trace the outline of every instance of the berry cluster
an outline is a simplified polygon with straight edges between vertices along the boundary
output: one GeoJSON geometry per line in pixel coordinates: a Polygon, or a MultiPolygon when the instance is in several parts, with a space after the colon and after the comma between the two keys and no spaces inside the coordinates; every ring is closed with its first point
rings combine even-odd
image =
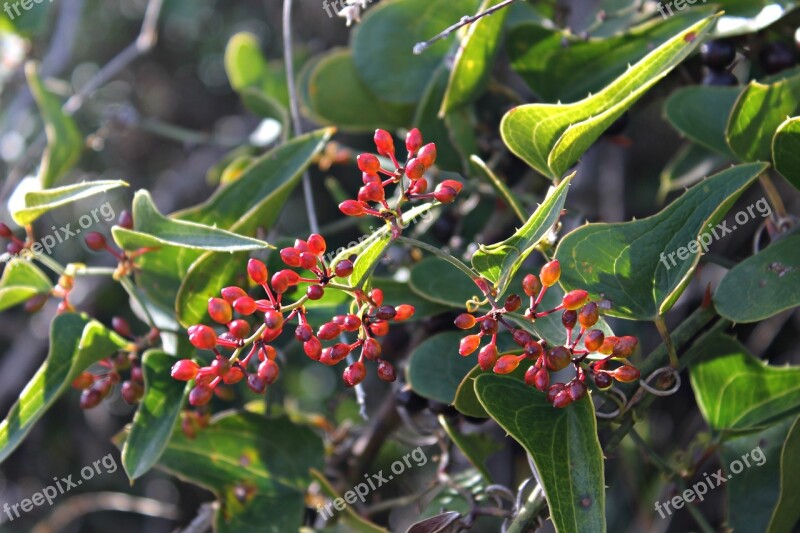
{"type": "Polygon", "coordinates": [[[250,259],[247,266],[248,277],[253,283],[262,287],[268,298],[255,300],[241,287],[233,286],[222,289],[221,296],[208,299],[208,314],[214,322],[226,326],[227,330],[219,334],[209,325],[194,325],[188,329],[189,339],[195,348],[214,352],[215,357],[209,365],[202,367],[191,359],[180,360],[172,367],[172,377],[182,381],[195,380],[188,399],[192,406],[201,406],[209,402],[220,384],[232,385],[245,379],[249,389],[262,394],[278,378],[280,370],[276,361],[278,353],[270,343],[279,337],[289,323],[296,318],[298,323],[294,335],[308,357],[329,366],[335,366],[360,347],[360,357],[343,371],[343,381],[351,388],[366,378],[365,360],[376,362],[378,378],[392,383],[396,378],[396,371],[390,363],[380,358],[382,345],[375,338],[385,336],[389,330],[389,322],[408,320],[415,310],[411,305],[384,306],[382,290],[374,288],[369,293],[337,282],[337,278],[345,278],[353,272],[353,262],[346,258],[331,267],[325,264],[326,242],[322,236],[313,233],[307,240],[296,239],[294,246],[280,250],[281,260],[290,267],[304,269],[304,275],[290,269],[281,270],[270,276],[265,264],[256,259],[250,259]],[[322,298],[326,290],[344,291],[353,298],[356,312],[334,317],[315,332],[307,319],[304,303],[322,298]],[[289,290],[303,284],[307,285],[305,292],[296,302],[289,304],[283,300],[289,290]],[[351,343],[345,342],[339,337],[347,333],[358,333],[358,339],[351,343]],[[219,349],[232,349],[233,353],[226,358],[219,349]],[[338,343],[325,347],[322,343],[338,339],[338,343]],[[256,317],[257,329],[251,323],[252,317],[256,317]],[[247,355],[240,357],[249,346],[247,355]],[[250,371],[251,362],[256,371],[250,371]]]}
{"type": "Polygon", "coordinates": [[[389,132],[379,129],[375,131],[374,139],[378,154],[391,160],[394,170],[388,170],[383,168],[379,159],[375,154],[363,153],[357,157],[358,166],[362,173],[363,186],[359,190],[357,199],[343,201],[338,207],[345,215],[358,217],[369,215],[384,219],[391,224],[393,237],[397,237],[401,233],[402,221],[401,205],[406,201],[432,199],[444,204],[452,203],[462,188],[462,184],[454,180],[445,180],[436,186],[434,192],[428,192],[429,184],[425,174],[434,165],[437,155],[435,143],[423,144],[423,139],[419,130],[415,128],[408,132],[406,139],[407,160],[404,166],[397,160],[393,138],[389,132]],[[387,201],[386,188],[390,185],[401,185],[402,193],[393,209],[387,201]],[[409,178],[407,183],[403,178],[409,178]],[[378,204],[374,208],[371,204],[378,204]]]}
{"type": "Polygon", "coordinates": [[[0,223],[0,238],[10,241],[6,246],[6,251],[13,256],[19,255],[28,245],[23,241],[16,237],[8,225],[4,223],[0,223]]]}
{"type": "Polygon", "coordinates": [[[596,302],[590,302],[588,293],[583,290],[573,290],[564,295],[561,304],[551,310],[537,311],[548,288],[556,284],[561,274],[559,262],[555,260],[543,265],[538,277],[532,274],[525,276],[522,283],[523,291],[530,300],[530,305],[520,317],[533,323],[538,319],[562,310],[561,320],[566,330],[566,345],[549,346],[544,339],[536,340],[527,330],[517,327],[506,318],[507,314],[517,312],[522,306],[522,298],[516,294],[509,295],[502,306],[498,306],[491,297],[491,290],[485,280],[479,278],[476,282],[492,304],[492,310],[480,317],[465,312],[456,318],[455,325],[464,331],[479,326],[479,332],[465,337],[460,341],[459,354],[466,357],[478,350],[478,363],[483,371],[493,370],[496,374],[510,374],[526,359],[532,363],[524,375],[525,383],[547,393],[547,398],[555,407],[562,408],[581,398],[587,393],[586,376],[590,375],[598,388],[605,389],[611,386],[614,379],[621,382],[630,382],[638,379],[640,371],[625,361],[636,349],[639,341],[634,337],[606,337],[601,329],[592,329],[599,320],[599,308],[596,302]],[[521,353],[500,354],[497,345],[498,330],[501,325],[510,331],[514,342],[522,348],[521,353]],[[575,367],[575,377],[565,383],[551,383],[550,372],[559,372],[571,364],[575,367]],[[611,371],[605,367],[611,359],[622,359],[624,364],[611,371]],[[591,352],[607,356],[588,364],[584,361],[591,352]],[[489,343],[480,348],[483,337],[490,337],[489,343]],[[580,349],[577,344],[583,339],[584,348],[580,349]]]}

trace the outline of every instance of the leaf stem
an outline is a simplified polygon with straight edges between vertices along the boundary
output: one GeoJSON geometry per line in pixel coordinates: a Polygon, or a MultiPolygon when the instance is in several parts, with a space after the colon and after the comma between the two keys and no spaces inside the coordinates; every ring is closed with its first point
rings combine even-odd
{"type": "Polygon", "coordinates": [[[65,274],[65,268],[60,264],[56,261],[45,254],[34,254],[35,259],[54,272],[59,275],[65,274]]]}
{"type": "Polygon", "coordinates": [[[547,507],[546,499],[543,491],[541,485],[537,485],[531,493],[524,505],[522,506],[517,515],[507,529],[505,533],[523,533],[535,529],[532,527],[536,522],[540,513],[547,507]]]}
{"type": "Polygon", "coordinates": [[[773,210],[779,219],[783,219],[787,218],[787,211],[782,199],[769,174],[765,172],[759,178],[760,183],[773,207],[773,210]]]}
{"type": "Polygon", "coordinates": [[[670,366],[674,369],[678,369],[679,363],[677,353],[668,329],[663,317],[664,316],[659,315],[654,322],[664,342],[669,359],[670,366]]]}
{"type": "Polygon", "coordinates": [[[458,259],[451,255],[431,245],[415,239],[401,236],[397,240],[404,243],[421,248],[445,260],[457,268],[472,280],[480,277],[480,275],[458,259]]]}

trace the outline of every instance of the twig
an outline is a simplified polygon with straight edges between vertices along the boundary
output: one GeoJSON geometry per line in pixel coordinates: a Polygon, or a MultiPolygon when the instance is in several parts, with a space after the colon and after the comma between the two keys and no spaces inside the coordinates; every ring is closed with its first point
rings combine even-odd
{"type": "Polygon", "coordinates": [[[464,16],[456,23],[446,29],[428,41],[417,43],[413,48],[413,54],[419,55],[436,42],[447,37],[455,31],[480,19],[508,6],[518,0],[504,0],[504,1],[484,11],[471,16],[464,16]]]}
{"type": "Polygon", "coordinates": [[[210,503],[206,503],[201,505],[195,518],[184,528],[180,530],[180,533],[204,533],[213,529],[213,521],[215,513],[215,504],[210,503]]]}
{"type": "Polygon", "coordinates": [[[655,320],[655,324],[662,338],[668,354],[670,366],[674,369],[677,369],[679,364],[675,347],[665,322],[663,316],[659,315],[655,320]]]}

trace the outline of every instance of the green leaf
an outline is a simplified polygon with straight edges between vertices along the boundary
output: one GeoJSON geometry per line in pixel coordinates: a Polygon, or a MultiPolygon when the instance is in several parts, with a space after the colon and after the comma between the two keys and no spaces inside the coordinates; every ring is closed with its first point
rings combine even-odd
{"type": "MultiPolygon", "coordinates": [[[[340,516],[342,524],[348,533],[388,533],[388,530],[382,528],[362,517],[348,504],[340,516]]],[[[326,478],[323,473],[315,469],[311,469],[311,474],[315,480],[319,483],[321,490],[332,500],[342,497],[326,478]]]]}
{"type": "Polygon", "coordinates": [[[31,93],[37,104],[42,117],[47,138],[47,147],[44,152],[39,172],[39,178],[41,186],[46,189],[50,187],[76,164],[80,157],[84,146],[83,137],[72,118],[63,111],[61,103],[57,97],[45,89],[37,70],[37,65],[29,61],[25,66],[25,73],[31,93]]]}
{"type": "Polygon", "coordinates": [[[531,455],[546,497],[552,521],[557,532],[602,532],[606,531],[605,514],[605,495],[603,454],[598,439],[594,409],[590,398],[586,397],[563,409],[556,409],[546,399],[546,395],[514,379],[488,374],[476,378],[475,388],[481,402],[493,419],[531,455]]]}
{"type": "Polygon", "coordinates": [[[775,242],[759,253],[739,263],[723,278],[714,294],[715,307],[720,315],[734,322],[746,323],[760,321],[800,305],[800,234],[794,234],[775,242]]]}
{"type": "Polygon", "coordinates": [[[678,191],[694,185],[713,172],[731,165],[731,157],[716,154],[697,144],[687,143],[675,154],[660,175],[660,185],[658,195],[658,202],[663,203],[671,192],[678,191]]]}
{"type": "Polygon", "coordinates": [[[407,369],[407,379],[413,390],[424,397],[448,404],[452,404],[456,396],[456,392],[463,379],[475,366],[475,356],[463,357],[458,354],[459,340],[467,334],[456,330],[435,335],[419,344],[411,354],[407,369]]]}
{"type": "Polygon", "coordinates": [[[785,440],[780,458],[780,495],[770,520],[768,533],[787,533],[795,529],[800,519],[800,477],[796,476],[800,468],[800,418],[796,418],[785,440]]]}
{"type": "Polygon", "coordinates": [[[686,29],[710,14],[710,8],[697,7],[664,20],[659,17],[607,38],[598,38],[593,35],[587,39],[564,30],[547,28],[540,23],[531,22],[515,25],[508,35],[508,51],[512,67],[527,83],[534,92],[547,102],[572,102],[599,91],[625,72],[627,66],[639,61],[649,52],[677,33],[686,29]]]}
{"type": "Polygon", "coordinates": [[[505,115],[501,124],[501,134],[506,145],[518,156],[545,176],[555,179],[563,175],[610,125],[648,90],[665,76],[694,50],[710,30],[717,17],[713,16],[698,22],[661,45],[596,94],[571,104],[529,104],[516,107],[505,115]]]}
{"type": "Polygon", "coordinates": [[[766,164],[753,163],[736,166],[712,176],[692,188],[659,213],[645,219],[615,224],[596,223],[584,225],[563,238],[556,252],[562,271],[561,284],[567,290],[582,288],[589,291],[593,299],[611,299],[612,307],[606,314],[631,319],[648,320],[664,314],[671,308],[691,279],[691,275],[699,261],[703,243],[710,244],[714,240],[710,232],[745,189],[767,168],[766,164]]]}
{"type": "Polygon", "coordinates": [[[130,230],[117,226],[112,229],[115,241],[125,250],[134,251],[144,247],[155,248],[166,246],[202,251],[234,252],[258,250],[270,246],[265,242],[207,225],[168,218],[159,212],[148,191],[140,190],[135,194],[132,209],[136,230],[130,230]]]}
{"type": "Polygon", "coordinates": [[[25,207],[12,213],[12,217],[18,225],[29,225],[42,215],[52,210],[69,204],[82,199],[106,192],[115,188],[128,186],[127,182],[116,180],[101,180],[99,181],[88,182],[40,191],[33,191],[25,194],[24,201],[25,207]]]}
{"type": "Polygon", "coordinates": [[[380,92],[373,92],[373,87],[361,81],[357,74],[351,50],[333,50],[315,62],[308,73],[307,84],[303,91],[305,107],[313,119],[318,123],[335,125],[345,131],[360,132],[368,132],[377,128],[392,129],[407,127],[412,121],[414,106],[410,104],[386,102],[380,92]]]}
{"type": "Polygon", "coordinates": [[[415,44],[429,39],[466,15],[473,12],[479,3],[475,0],[394,0],[371,7],[354,32],[351,43],[353,57],[359,78],[381,99],[392,103],[411,104],[420,101],[429,81],[447,53],[451,40],[441,40],[428,48],[422,54],[416,55],[412,51],[415,44]]]}
{"type": "MultiPolygon", "coordinates": [[[[786,420],[758,432],[735,436],[724,441],[720,447],[721,461],[727,496],[727,526],[733,531],[769,531],[769,522],[782,491],[780,486],[782,466],[781,455],[788,432],[795,420],[788,418],[786,420]]],[[[792,528],[786,528],[785,533],[789,532],[792,528]]]]}
{"type": "Polygon", "coordinates": [[[800,117],[793,117],[785,120],[778,128],[772,140],[772,156],[776,170],[782,174],[791,184],[800,190],[800,117]]]}
{"type": "Polygon", "coordinates": [[[155,465],[167,445],[189,390],[189,384],[173,379],[170,374],[171,367],[178,359],[162,351],[150,350],[143,355],[142,362],[145,384],[145,394],[139,404],[122,451],[122,461],[124,469],[131,481],[143,475],[155,465]]]}
{"type": "Polygon", "coordinates": [[[496,286],[498,298],[506,291],[511,280],[524,261],[542,239],[554,226],[559,219],[561,214],[573,173],[561,182],[556,188],[552,190],[544,201],[528,219],[526,223],[511,237],[502,242],[487,246],[482,244],[472,257],[472,265],[475,270],[496,286]]]}
{"type": "Polygon", "coordinates": [[[447,434],[453,442],[470,462],[484,477],[488,481],[492,480],[487,466],[486,462],[491,455],[503,449],[503,445],[492,436],[484,432],[467,433],[461,432],[457,425],[444,416],[440,416],[439,421],[447,434]]]}
{"type": "Polygon", "coordinates": [[[714,430],[750,430],[762,427],[800,410],[800,367],[776,367],[770,366],[748,353],[745,347],[736,340],[726,335],[716,334],[705,338],[691,349],[691,357],[699,362],[690,368],[691,384],[702,415],[714,430]]]}
{"type": "Polygon", "coordinates": [[[210,252],[203,255],[191,264],[183,281],[180,285],[175,302],[175,308],[180,324],[184,327],[189,327],[196,324],[209,323],[210,319],[207,314],[207,303],[209,298],[218,297],[224,287],[233,285],[246,286],[249,282],[246,273],[246,268],[250,255],[246,253],[224,254],[210,252]]]}
{"type": "Polygon", "coordinates": [[[298,530],[303,522],[305,506],[305,493],[312,480],[309,469],[321,470],[324,465],[324,449],[320,438],[309,428],[296,425],[284,418],[270,419],[254,413],[226,412],[213,419],[208,427],[198,432],[194,439],[189,439],[180,431],[175,431],[159,462],[159,467],[185,480],[201,486],[213,492],[221,503],[215,518],[215,532],[268,532],[281,533],[298,530]]]}
{"type": "Polygon", "coordinates": [[[745,161],[770,161],[772,154],[772,142],[776,131],[787,118],[800,113],[800,74],[766,85],[753,80],[740,94],[728,119],[726,134],[729,145],[735,154],[745,161]]]}
{"type": "Polygon", "coordinates": [[[439,257],[429,257],[424,259],[412,268],[409,286],[416,295],[438,304],[456,308],[464,308],[467,301],[481,293],[473,281],[445,260],[439,257]],[[441,283],[445,278],[448,283],[441,283]]]}
{"type": "Polygon", "coordinates": [[[127,345],[127,341],[108,329],[98,322],[77,314],[57,315],[51,325],[50,334],[50,349],[46,360],[21,392],[17,401],[11,408],[6,418],[0,425],[0,463],[6,460],[11,453],[20,445],[33,426],[62,394],[70,389],[71,382],[82,372],[97,361],[115,354],[121,348],[127,345]]]}
{"type": "Polygon", "coordinates": [[[469,159],[472,164],[487,180],[496,190],[501,198],[509,205],[523,224],[526,220],[526,210],[518,198],[508,187],[505,182],[498,177],[480,157],[474,155],[469,159]]]}
{"type": "Polygon", "coordinates": [[[281,105],[278,101],[266,94],[261,89],[251,88],[244,88],[240,94],[242,101],[247,109],[260,118],[270,118],[279,122],[283,129],[283,139],[286,139],[291,129],[291,125],[289,113],[287,109],[281,105]]]}
{"type": "Polygon", "coordinates": [[[727,143],[725,135],[728,117],[734,106],[741,91],[739,87],[693,86],[681,88],[673,92],[665,103],[664,112],[670,124],[684,136],[692,141],[721,155],[730,156],[734,155],[727,143]]]}
{"type": "Polygon", "coordinates": [[[391,242],[391,238],[385,230],[385,227],[381,229],[364,242],[368,244],[365,250],[359,254],[354,264],[353,273],[349,276],[350,285],[359,288],[363,288],[372,273],[391,242]]]}
{"type": "MultiPolygon", "coordinates": [[[[484,90],[492,69],[501,39],[503,26],[510,10],[504,8],[490,16],[486,16],[467,27],[466,34],[459,46],[450,75],[445,97],[442,103],[440,112],[442,116],[473,101],[484,90]]],[[[484,0],[477,11],[482,12],[497,5],[505,0],[484,0]]]]}
{"type": "MultiPolygon", "coordinates": [[[[477,394],[475,386],[475,382],[477,378],[483,375],[494,375],[493,370],[483,371],[479,366],[475,365],[464,377],[462,381],[457,388],[453,404],[459,412],[467,416],[478,418],[489,418],[490,416],[480,401],[477,394]]],[[[526,365],[519,365],[511,374],[505,375],[510,379],[515,379],[520,382],[524,382],[524,375],[527,370],[526,365]]]]}
{"type": "Polygon", "coordinates": [[[49,278],[37,267],[32,263],[22,259],[14,258],[7,264],[0,279],[0,312],[22,303],[39,294],[49,294],[52,289],[52,284],[49,278]]]}
{"type": "Polygon", "coordinates": [[[247,32],[240,32],[231,37],[225,51],[225,69],[232,87],[243,96],[247,89],[253,89],[265,96],[285,110],[288,106],[289,102],[285,71],[282,64],[269,64],[262,53],[260,44],[257,37],[247,32]]]}

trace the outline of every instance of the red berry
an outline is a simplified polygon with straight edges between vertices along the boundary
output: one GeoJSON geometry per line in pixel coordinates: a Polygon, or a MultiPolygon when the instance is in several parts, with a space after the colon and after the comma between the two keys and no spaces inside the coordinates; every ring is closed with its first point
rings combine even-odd
{"type": "Polygon", "coordinates": [[[540,291],[541,291],[542,285],[538,277],[532,274],[527,274],[524,278],[522,283],[523,289],[526,295],[530,297],[537,296],[540,291]]]}
{"type": "Polygon", "coordinates": [[[415,313],[415,309],[413,306],[406,304],[401,304],[395,308],[396,312],[394,319],[397,323],[403,321],[410,319],[415,313]]]}
{"type": "Polygon", "coordinates": [[[94,375],[87,371],[84,371],[73,380],[71,386],[76,389],[80,390],[85,389],[89,387],[93,384],[94,380],[94,375]]]}
{"type": "Polygon", "coordinates": [[[280,329],[283,327],[284,321],[283,315],[279,312],[274,310],[270,310],[265,312],[264,317],[264,324],[270,329],[280,329]]]}
{"type": "Polygon", "coordinates": [[[513,339],[515,343],[523,347],[533,340],[533,338],[530,333],[522,329],[514,329],[512,335],[513,339]]]}
{"type": "Polygon", "coordinates": [[[278,366],[273,360],[267,359],[260,364],[257,371],[258,377],[265,381],[267,385],[273,384],[277,379],[279,375],[280,370],[278,366]]]}
{"type": "Polygon", "coordinates": [[[366,366],[358,360],[346,368],[343,373],[343,381],[347,387],[354,387],[363,381],[366,376],[366,366]]]}
{"type": "Polygon", "coordinates": [[[530,366],[527,370],[524,377],[524,381],[526,385],[533,386],[535,383],[535,377],[539,370],[536,366],[530,366]]]}
{"type": "Polygon", "coordinates": [[[571,380],[567,385],[566,389],[572,401],[577,401],[587,394],[587,388],[583,382],[576,380],[571,380]]]}
{"type": "Polygon", "coordinates": [[[636,380],[640,377],[640,372],[637,368],[628,365],[624,365],[611,372],[612,376],[618,381],[625,383],[632,382],[636,380]]]}
{"type": "Polygon", "coordinates": [[[12,237],[13,233],[9,227],[4,223],[0,223],[0,238],[3,238],[8,239],[12,237]]]}
{"type": "Polygon", "coordinates": [[[578,319],[577,312],[573,310],[567,310],[562,313],[562,323],[566,329],[570,330],[574,328],[576,324],[578,319]]]}
{"type": "Polygon", "coordinates": [[[286,271],[279,271],[273,275],[271,281],[271,285],[273,289],[276,293],[281,294],[288,290],[289,284],[288,277],[283,273],[286,271]]]}
{"type": "Polygon", "coordinates": [[[382,183],[381,177],[376,174],[362,173],[362,180],[363,184],[375,183],[380,184],[382,183]]]}
{"type": "Polygon", "coordinates": [[[613,380],[611,376],[606,372],[597,372],[594,376],[594,381],[596,386],[601,389],[607,389],[613,384],[613,380]]]}
{"type": "Polygon", "coordinates": [[[397,313],[396,309],[392,306],[385,305],[378,308],[376,313],[376,317],[381,320],[391,320],[395,317],[397,313]]]}
{"type": "Polygon", "coordinates": [[[307,297],[311,300],[314,301],[321,299],[324,295],[324,288],[320,285],[311,285],[307,288],[306,293],[307,297]]]}
{"type": "Polygon", "coordinates": [[[459,350],[459,354],[463,356],[467,356],[473,353],[479,347],[481,338],[479,335],[470,335],[465,337],[460,341],[459,350]]]}
{"type": "Polygon", "coordinates": [[[583,328],[587,329],[594,326],[599,321],[599,311],[596,303],[592,302],[585,305],[578,314],[578,320],[583,328]]]}
{"type": "Polygon", "coordinates": [[[365,215],[365,211],[368,207],[368,205],[356,200],[347,200],[339,204],[339,208],[342,213],[348,216],[360,217],[365,215]]]}
{"type": "Polygon", "coordinates": [[[326,242],[324,238],[320,235],[316,234],[311,234],[307,242],[310,252],[318,256],[322,256],[326,250],[326,242]]]}
{"type": "Polygon", "coordinates": [[[49,298],[49,293],[45,293],[36,295],[27,300],[24,305],[24,311],[28,313],[35,313],[41,310],[47,302],[49,298]]]}
{"type": "Polygon", "coordinates": [[[140,400],[144,393],[144,387],[140,383],[127,380],[121,384],[121,395],[124,401],[130,405],[136,404],[140,400]]]}
{"type": "Polygon", "coordinates": [[[479,326],[482,333],[489,335],[496,333],[498,329],[498,323],[496,319],[490,318],[486,318],[480,322],[479,326]]]}
{"type": "Polygon", "coordinates": [[[408,178],[413,181],[423,178],[424,174],[426,170],[425,165],[418,159],[414,158],[409,161],[405,169],[405,173],[408,178]]]}
{"type": "Polygon", "coordinates": [[[202,350],[211,350],[216,346],[217,340],[216,334],[212,328],[204,325],[196,325],[190,327],[188,331],[190,343],[195,347],[202,350]]]}
{"type": "Polygon", "coordinates": [[[515,294],[510,294],[506,299],[504,305],[504,309],[508,312],[514,312],[518,310],[521,306],[521,299],[519,295],[515,294]]]}
{"type": "Polygon", "coordinates": [[[306,342],[313,337],[313,331],[310,325],[305,323],[299,325],[295,330],[295,337],[298,341],[302,342],[306,342]]]}
{"type": "Polygon", "coordinates": [[[352,332],[357,331],[361,327],[362,323],[361,319],[357,315],[351,314],[347,314],[341,322],[340,326],[341,325],[345,331],[352,332]]]}
{"type": "Polygon", "coordinates": [[[561,272],[559,260],[554,260],[549,262],[543,266],[540,272],[540,282],[546,287],[552,286],[558,282],[561,272]]]}
{"type": "Polygon", "coordinates": [[[376,174],[381,169],[381,165],[379,160],[374,154],[364,153],[357,156],[357,163],[360,170],[365,173],[372,174],[376,174]]]}
{"type": "Polygon", "coordinates": [[[85,409],[90,409],[97,406],[102,401],[103,397],[101,393],[97,390],[93,388],[88,388],[83,390],[79,402],[80,408],[85,409]]]}
{"type": "Polygon", "coordinates": [[[426,194],[428,187],[428,181],[424,178],[420,178],[412,183],[409,189],[409,194],[426,194]]]}
{"type": "Polygon", "coordinates": [[[317,264],[317,256],[310,252],[302,252],[300,255],[300,267],[307,270],[311,270],[315,268],[317,264]]]}
{"type": "Polygon", "coordinates": [[[245,375],[244,371],[238,366],[232,366],[227,374],[223,378],[223,383],[228,385],[232,385],[237,383],[243,379],[245,375]]]}
{"type": "Polygon", "coordinates": [[[437,151],[435,143],[429,143],[422,147],[419,152],[417,157],[423,164],[427,168],[432,167],[436,160],[437,156],[437,151]]]}
{"type": "Polygon", "coordinates": [[[556,395],[553,401],[553,406],[557,408],[563,408],[567,406],[573,402],[573,400],[569,393],[568,389],[563,389],[556,395]]]}
{"type": "Polygon", "coordinates": [[[604,333],[600,330],[595,329],[588,331],[584,337],[584,344],[587,350],[591,352],[595,352],[600,348],[603,343],[604,339],[604,333]]]}
{"type": "Polygon", "coordinates": [[[228,325],[228,329],[230,334],[234,337],[238,339],[244,339],[248,337],[251,331],[251,327],[247,321],[240,319],[231,321],[228,325]]]}
{"type": "Polygon", "coordinates": [[[619,340],[619,338],[615,336],[609,336],[604,339],[600,347],[596,351],[604,355],[612,355],[614,348],[619,340]]]}
{"type": "Polygon", "coordinates": [[[125,319],[121,317],[116,316],[112,318],[112,327],[115,332],[124,337],[132,338],[132,332],[129,323],[125,319]]]}
{"type": "Polygon", "coordinates": [[[482,370],[487,371],[493,367],[497,361],[498,357],[498,352],[496,344],[490,343],[481,349],[478,355],[478,364],[482,370]]]}
{"type": "Polygon", "coordinates": [[[233,309],[238,313],[246,316],[251,315],[256,312],[257,308],[257,304],[253,299],[248,296],[244,296],[237,299],[233,304],[233,309]]]}
{"type": "Polygon", "coordinates": [[[320,341],[317,337],[313,337],[304,343],[304,351],[307,356],[313,360],[318,361],[322,352],[322,346],[320,341]]]}
{"type": "Polygon", "coordinates": [[[228,324],[232,319],[232,309],[230,304],[225,300],[221,298],[209,298],[207,307],[209,316],[216,322],[222,324],[228,324]]]}
{"type": "Polygon", "coordinates": [[[552,404],[557,394],[564,390],[564,383],[557,383],[550,386],[547,391],[547,401],[552,404]]]}
{"type": "Polygon", "coordinates": [[[247,293],[241,288],[237,286],[230,286],[222,289],[221,294],[224,300],[230,304],[232,304],[237,299],[247,295],[247,293]]]}
{"type": "Polygon", "coordinates": [[[195,407],[204,405],[208,403],[211,399],[213,395],[213,389],[207,386],[201,385],[197,385],[191,389],[189,396],[189,403],[195,407]]]}
{"type": "Polygon", "coordinates": [[[342,260],[337,263],[335,267],[335,275],[342,278],[350,276],[352,274],[354,267],[353,262],[349,260],[342,260]]]}
{"type": "Polygon", "coordinates": [[[395,152],[394,142],[390,133],[381,129],[375,130],[374,140],[379,154],[385,157],[389,157],[393,156],[395,152]]]}
{"type": "Polygon", "coordinates": [[[280,255],[283,262],[287,265],[291,267],[300,267],[300,251],[293,247],[289,247],[281,250],[280,255]]]}
{"type": "Polygon", "coordinates": [[[175,379],[181,381],[188,381],[195,378],[199,369],[199,365],[194,361],[187,359],[183,359],[174,364],[171,369],[171,376],[175,379]]]}
{"type": "Polygon", "coordinates": [[[514,371],[518,366],[520,361],[517,356],[511,354],[507,354],[502,356],[498,358],[494,366],[494,372],[498,374],[508,374],[514,371]]]}
{"type": "Polygon", "coordinates": [[[387,335],[389,331],[389,323],[385,321],[377,321],[370,324],[370,332],[375,336],[381,337],[387,335]]]}
{"type": "Polygon", "coordinates": [[[295,248],[297,249],[299,253],[307,252],[311,251],[308,245],[307,241],[298,238],[298,239],[295,240],[294,247],[295,248]]]}
{"type": "Polygon", "coordinates": [[[417,153],[421,147],[423,142],[423,138],[421,133],[419,129],[413,128],[407,133],[405,142],[409,157],[413,157],[413,155],[417,153]]]}
{"type": "Polygon", "coordinates": [[[550,377],[548,371],[543,368],[541,369],[537,369],[533,382],[536,389],[542,392],[544,392],[548,389],[550,377]]]}
{"type": "Polygon", "coordinates": [[[382,305],[384,300],[384,295],[382,290],[378,288],[370,290],[369,297],[378,307],[382,305]]]}
{"type": "Polygon", "coordinates": [[[627,358],[631,356],[638,345],[638,340],[636,337],[628,336],[624,336],[619,338],[612,351],[613,356],[617,358],[627,358]]]}
{"type": "Polygon", "coordinates": [[[268,277],[268,271],[266,265],[262,262],[256,259],[251,258],[248,262],[247,271],[250,278],[253,282],[259,285],[266,284],[268,277]]]}
{"type": "Polygon", "coordinates": [[[106,248],[107,244],[105,237],[101,233],[95,232],[91,232],[85,236],[85,242],[89,248],[94,251],[100,251],[106,248]]]}
{"type": "Polygon", "coordinates": [[[260,378],[257,374],[250,374],[247,379],[247,385],[253,392],[257,394],[261,394],[265,392],[267,384],[264,380],[260,378]]]}
{"type": "Polygon", "coordinates": [[[396,372],[393,366],[388,362],[384,360],[379,360],[377,371],[378,377],[383,381],[388,382],[392,382],[396,381],[396,372]]]}
{"type": "Polygon", "coordinates": [[[546,365],[549,370],[554,371],[560,371],[567,367],[571,361],[571,355],[568,349],[563,346],[556,346],[547,353],[546,360],[546,365]]]}
{"type": "Polygon", "coordinates": [[[370,183],[363,186],[359,189],[358,198],[359,202],[381,202],[385,200],[385,192],[382,186],[377,183],[370,183]]]}
{"type": "Polygon", "coordinates": [[[230,370],[231,366],[228,360],[221,357],[216,357],[212,362],[210,367],[212,372],[217,376],[224,377],[230,370]]]}
{"type": "Polygon", "coordinates": [[[576,310],[582,307],[588,302],[589,296],[588,292],[584,290],[574,290],[569,292],[563,297],[562,302],[565,309],[570,310],[576,310]]]}
{"type": "Polygon", "coordinates": [[[444,204],[452,203],[455,199],[458,193],[456,190],[451,187],[445,186],[443,184],[439,184],[436,188],[434,192],[434,198],[438,201],[444,204]]]}
{"type": "Polygon", "coordinates": [[[127,210],[123,210],[120,214],[118,221],[118,226],[127,229],[133,229],[134,225],[132,214],[127,210]]]}
{"type": "Polygon", "coordinates": [[[261,339],[263,342],[267,343],[272,341],[279,337],[282,332],[282,329],[274,329],[266,328],[262,334],[261,339]]]}
{"type": "Polygon", "coordinates": [[[456,317],[455,322],[456,327],[460,329],[465,330],[470,329],[475,326],[476,320],[474,316],[468,313],[462,313],[456,317]]]}
{"type": "Polygon", "coordinates": [[[376,339],[372,338],[369,338],[365,340],[362,348],[362,352],[365,358],[369,360],[375,360],[379,358],[381,354],[382,350],[380,343],[376,339]]]}
{"type": "Polygon", "coordinates": [[[331,322],[329,322],[320,327],[317,333],[317,335],[321,340],[328,341],[332,340],[338,337],[342,332],[342,326],[331,322]]]}

